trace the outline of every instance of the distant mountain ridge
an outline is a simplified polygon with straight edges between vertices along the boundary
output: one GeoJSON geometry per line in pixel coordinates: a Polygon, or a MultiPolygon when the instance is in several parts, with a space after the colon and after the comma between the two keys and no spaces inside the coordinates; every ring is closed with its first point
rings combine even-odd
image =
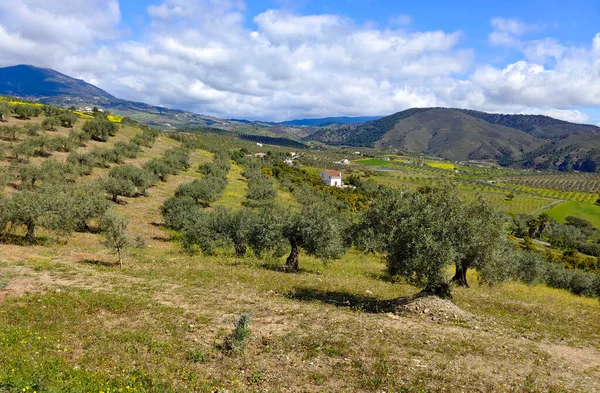
{"type": "Polygon", "coordinates": [[[383,116],[371,116],[351,117],[343,116],[341,117],[310,118],[306,119],[299,119],[284,121],[277,124],[281,124],[295,126],[311,126],[315,127],[324,126],[335,124],[357,124],[379,119],[383,116]]]}
{"type": "Polygon", "coordinates": [[[434,155],[453,160],[490,159],[503,160],[503,163],[519,162],[531,167],[563,168],[565,160],[575,163],[600,157],[600,128],[592,125],[576,124],[539,115],[515,115],[493,114],[463,109],[441,108],[412,108],[380,119],[360,124],[321,129],[306,138],[334,145],[369,146],[380,148],[397,149],[434,155]]]}

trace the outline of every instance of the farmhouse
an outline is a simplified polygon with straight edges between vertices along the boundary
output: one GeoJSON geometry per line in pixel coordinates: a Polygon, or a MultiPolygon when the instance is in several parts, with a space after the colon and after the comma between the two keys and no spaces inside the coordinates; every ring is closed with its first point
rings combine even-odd
{"type": "Polygon", "coordinates": [[[343,186],[341,174],[340,172],[333,170],[324,170],[320,175],[321,178],[323,182],[329,186],[339,187],[343,186]]]}

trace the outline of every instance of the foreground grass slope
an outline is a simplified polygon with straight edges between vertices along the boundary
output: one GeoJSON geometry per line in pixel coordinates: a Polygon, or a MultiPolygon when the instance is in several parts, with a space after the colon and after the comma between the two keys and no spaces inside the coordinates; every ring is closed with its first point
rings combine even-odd
{"type": "MultiPolygon", "coordinates": [[[[192,168],[149,189],[147,196],[135,198],[119,197],[123,202],[115,207],[130,220],[130,233],[142,235],[147,245],[128,252],[123,270],[114,267],[115,257],[103,247],[101,234],[75,233],[65,239],[41,230],[36,245],[0,244],[0,392],[116,392],[313,391],[449,391],[555,391],[593,392],[600,390],[600,307],[598,301],[543,287],[510,283],[493,287],[481,286],[455,290],[455,303],[473,317],[440,319],[430,309],[402,316],[394,315],[387,300],[416,293],[415,287],[387,280],[382,259],[352,251],[341,260],[325,264],[302,254],[303,271],[299,275],[281,272],[282,261],[262,261],[252,257],[234,258],[227,253],[211,256],[185,254],[175,235],[161,227],[160,205],[175,192],[176,186],[199,177],[196,166],[211,159],[210,153],[195,149],[191,155],[192,168]],[[223,349],[235,322],[243,312],[249,312],[251,333],[245,351],[229,352],[223,349]]],[[[241,207],[247,187],[239,166],[231,166],[228,186],[217,206],[241,207]]],[[[130,164],[139,165],[179,143],[161,136],[151,149],[146,149],[130,164]]],[[[107,145],[130,138],[135,132],[124,130],[107,145]]],[[[109,169],[96,168],[91,176],[103,177],[109,169]]],[[[292,194],[280,192],[280,199],[292,202],[292,194]]]]}

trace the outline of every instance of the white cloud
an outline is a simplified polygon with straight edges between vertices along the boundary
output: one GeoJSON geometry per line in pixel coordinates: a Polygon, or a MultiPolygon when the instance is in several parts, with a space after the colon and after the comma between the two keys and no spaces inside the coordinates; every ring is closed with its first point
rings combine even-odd
{"type": "Polygon", "coordinates": [[[538,31],[542,30],[543,26],[536,25],[530,24],[525,23],[517,19],[507,19],[498,17],[491,20],[491,24],[496,31],[505,33],[516,36],[521,36],[529,32],[538,31]]]}
{"type": "Polygon", "coordinates": [[[508,46],[522,53],[522,59],[506,66],[473,65],[474,50],[460,46],[464,33],[439,31],[407,31],[402,28],[412,21],[406,14],[391,18],[388,28],[357,24],[354,20],[337,15],[302,15],[291,11],[267,10],[257,15],[246,15],[244,2],[235,0],[166,0],[147,9],[150,20],[142,40],[127,40],[123,33],[118,2],[113,0],[56,1],[49,5],[32,0],[15,3],[0,2],[0,66],[23,63],[50,67],[93,83],[119,97],[219,116],[277,120],[298,117],[316,117],[332,115],[377,115],[391,113],[411,107],[438,106],[463,107],[497,112],[540,113],[574,121],[586,121],[585,113],[578,111],[577,107],[600,105],[600,33],[587,45],[569,46],[551,38],[525,40],[527,33],[541,31],[541,27],[510,19],[494,18],[489,39],[491,44],[508,46]],[[245,26],[248,21],[254,21],[254,30],[245,26]]]}

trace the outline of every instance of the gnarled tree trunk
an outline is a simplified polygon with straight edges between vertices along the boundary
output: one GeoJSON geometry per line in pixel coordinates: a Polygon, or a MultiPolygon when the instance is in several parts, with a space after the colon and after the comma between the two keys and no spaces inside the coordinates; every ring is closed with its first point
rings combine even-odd
{"type": "Polygon", "coordinates": [[[236,256],[238,257],[242,257],[246,254],[247,248],[244,244],[235,244],[235,248],[236,256]]]}
{"type": "Polygon", "coordinates": [[[452,296],[450,291],[450,287],[448,283],[443,283],[439,284],[429,284],[424,290],[420,292],[419,296],[437,296],[443,299],[452,300],[452,296]]]}
{"type": "Polygon", "coordinates": [[[454,277],[450,280],[457,285],[462,286],[469,288],[466,275],[468,267],[461,263],[457,263],[454,277]]]}
{"type": "Polygon", "coordinates": [[[287,269],[291,271],[297,271],[299,268],[299,258],[301,247],[299,242],[295,240],[291,240],[290,242],[291,246],[291,250],[290,254],[286,260],[286,265],[285,263],[286,269],[287,269]]]}
{"type": "Polygon", "coordinates": [[[25,226],[27,227],[27,232],[25,238],[28,242],[33,242],[35,239],[35,224],[31,223],[29,223],[25,226]]]}

